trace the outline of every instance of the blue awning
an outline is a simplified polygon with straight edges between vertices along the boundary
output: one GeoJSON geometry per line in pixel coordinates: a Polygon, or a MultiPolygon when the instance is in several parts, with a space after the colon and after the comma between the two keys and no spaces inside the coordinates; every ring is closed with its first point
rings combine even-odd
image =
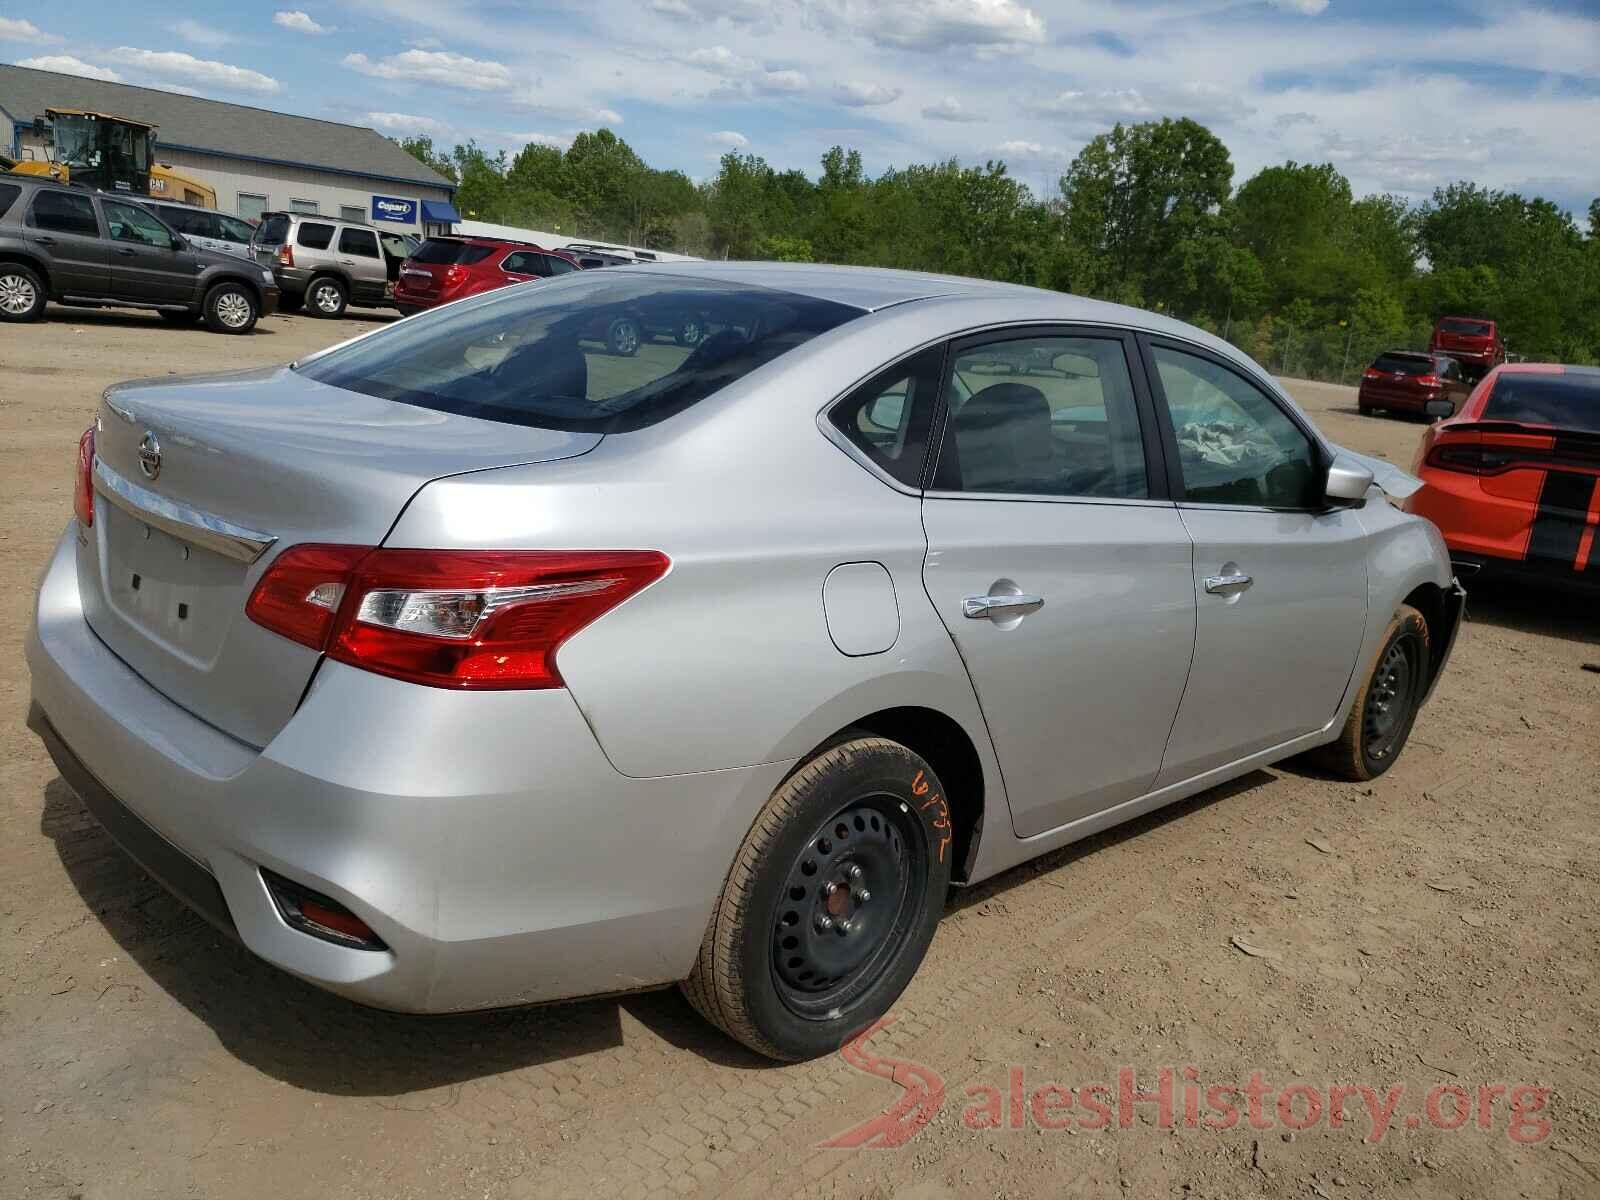
{"type": "Polygon", "coordinates": [[[460,215],[450,202],[423,199],[421,203],[422,216],[423,222],[438,223],[460,223],[462,219],[460,215]]]}

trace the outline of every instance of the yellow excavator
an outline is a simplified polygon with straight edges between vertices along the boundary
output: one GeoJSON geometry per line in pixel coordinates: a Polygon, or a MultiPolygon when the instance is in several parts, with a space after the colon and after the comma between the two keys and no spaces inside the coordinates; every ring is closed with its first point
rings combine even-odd
{"type": "Polygon", "coordinates": [[[207,208],[216,208],[216,193],[212,187],[155,161],[157,126],[141,121],[93,111],[49,108],[45,120],[35,121],[33,133],[44,145],[45,159],[0,159],[0,166],[13,173],[47,177],[56,181],[177,201],[207,208]]]}

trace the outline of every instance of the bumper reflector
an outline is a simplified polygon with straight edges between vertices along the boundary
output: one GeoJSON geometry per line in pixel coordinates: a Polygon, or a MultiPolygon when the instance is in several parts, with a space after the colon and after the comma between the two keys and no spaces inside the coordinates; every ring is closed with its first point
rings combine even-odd
{"type": "Polygon", "coordinates": [[[387,950],[387,946],[372,929],[337,901],[261,867],[261,875],[281,916],[288,925],[301,932],[349,948],[374,951],[387,950]]]}

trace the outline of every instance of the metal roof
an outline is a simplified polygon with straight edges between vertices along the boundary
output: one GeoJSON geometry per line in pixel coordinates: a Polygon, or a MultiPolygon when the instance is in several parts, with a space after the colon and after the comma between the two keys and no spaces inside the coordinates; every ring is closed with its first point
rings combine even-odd
{"type": "MultiPolygon", "coordinates": [[[[0,108],[15,121],[29,123],[50,107],[87,109],[157,124],[158,157],[161,146],[242,159],[313,168],[339,173],[452,189],[456,186],[373,129],[129,85],[0,63],[0,108]]],[[[10,145],[9,129],[0,134],[0,144],[10,145]]]]}

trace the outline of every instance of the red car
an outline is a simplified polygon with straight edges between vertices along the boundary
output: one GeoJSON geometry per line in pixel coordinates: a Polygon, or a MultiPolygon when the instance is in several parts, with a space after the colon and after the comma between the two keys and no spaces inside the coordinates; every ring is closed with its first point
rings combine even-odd
{"type": "Polygon", "coordinates": [[[1408,509],[1432,520],[1441,529],[1453,560],[1462,575],[1520,574],[1600,589],[1600,431],[1600,368],[1520,363],[1498,366],[1476,388],[1456,417],[1431,425],[1423,437],[1413,469],[1425,486],[1407,500],[1408,509]]]}
{"type": "Polygon", "coordinates": [[[1397,412],[1424,413],[1429,400],[1445,399],[1451,401],[1454,412],[1470,391],[1459,363],[1446,355],[1430,352],[1390,351],[1379,355],[1363,374],[1358,393],[1358,408],[1364,416],[1378,409],[1397,412]]]}
{"type": "Polygon", "coordinates": [[[562,251],[548,250],[529,243],[482,237],[435,237],[427,239],[400,268],[392,302],[404,316],[511,284],[556,276],[581,269],[575,259],[562,251]]]}
{"type": "Polygon", "coordinates": [[[1478,379],[1496,366],[1507,361],[1506,347],[1498,336],[1496,322],[1487,318],[1444,316],[1437,320],[1429,345],[1430,351],[1444,353],[1458,360],[1474,379],[1478,379]]]}

